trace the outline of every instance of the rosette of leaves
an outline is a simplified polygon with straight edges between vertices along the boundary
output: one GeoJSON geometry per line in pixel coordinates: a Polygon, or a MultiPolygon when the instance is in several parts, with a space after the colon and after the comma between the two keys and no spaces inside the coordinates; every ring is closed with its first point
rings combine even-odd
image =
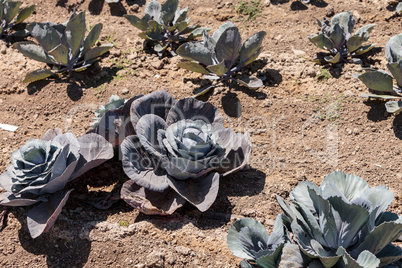
{"type": "Polygon", "coordinates": [[[22,54],[34,60],[46,63],[51,66],[52,70],[46,69],[40,69],[27,74],[22,82],[29,83],[46,78],[60,73],[76,71],[76,72],[83,71],[101,58],[100,56],[109,51],[114,46],[110,44],[93,47],[99,38],[102,28],[102,23],[97,24],[91,29],[85,38],[86,29],[85,16],[84,11],[77,14],[74,13],[67,22],[62,24],[44,23],[31,23],[26,27],[30,34],[35,38],[38,43],[30,42],[19,42],[14,45],[22,54]]]}
{"type": "Polygon", "coordinates": [[[294,239],[304,254],[311,258],[319,258],[323,267],[362,267],[366,268],[373,267],[381,267],[402,259],[402,249],[391,244],[402,234],[402,217],[390,212],[386,212],[393,199],[393,193],[383,186],[370,188],[365,180],[357,176],[336,171],[330,174],[323,180],[320,187],[311,182],[301,182],[290,194],[290,206],[278,195],[278,201],[282,209],[291,221],[290,228],[294,235],[294,239]]]}
{"type": "Polygon", "coordinates": [[[189,26],[190,19],[186,18],[188,10],[188,7],[180,9],[178,5],[180,1],[176,0],[167,0],[162,6],[158,1],[153,0],[146,5],[145,10],[145,15],[141,19],[134,15],[124,15],[133,26],[139,28],[142,32],[138,35],[142,38],[148,41],[152,44],[154,49],[160,57],[170,46],[170,51],[173,56],[176,56],[175,51],[179,44],[193,40],[202,35],[203,31],[209,31],[209,28],[203,28],[199,25],[195,25],[189,26]]]}
{"type": "Polygon", "coordinates": [[[119,109],[123,108],[124,104],[127,101],[123,98],[121,98],[117,95],[111,95],[111,96],[108,103],[99,107],[99,109],[94,112],[95,115],[94,120],[91,124],[92,127],[95,128],[98,126],[99,122],[102,117],[107,111],[119,109]]]}
{"type": "Polygon", "coordinates": [[[219,110],[211,104],[202,102],[192,98],[188,98],[177,101],[165,91],[158,91],[134,100],[131,105],[131,123],[135,134],[126,137],[120,146],[124,172],[131,179],[124,184],[121,191],[121,198],[135,208],[146,214],[170,214],[180,207],[187,201],[202,211],[206,211],[214,202],[218,192],[220,176],[225,176],[241,169],[246,165],[250,157],[251,149],[251,143],[249,133],[241,134],[225,128],[219,110]]]}
{"type": "Polygon", "coordinates": [[[231,225],[227,237],[227,243],[229,248],[233,255],[246,260],[241,261],[241,268],[255,267],[268,268],[281,266],[282,267],[307,267],[308,258],[302,255],[298,246],[291,244],[286,228],[283,223],[283,222],[288,220],[282,213],[276,219],[272,233],[269,235],[263,225],[259,222],[250,218],[245,218],[238,220],[231,225]]]}
{"type": "Polygon", "coordinates": [[[385,104],[387,112],[392,113],[398,113],[402,111],[402,34],[399,34],[390,38],[386,45],[386,58],[388,62],[387,67],[390,73],[383,70],[371,70],[361,74],[356,74],[355,77],[361,80],[369,89],[372,94],[362,94],[362,97],[375,98],[386,100],[393,100],[395,101],[390,101],[385,104]],[[394,77],[396,83],[392,82],[394,77]]]}
{"type": "Polygon", "coordinates": [[[126,136],[133,135],[134,131],[130,119],[130,108],[133,101],[143,96],[144,95],[138,95],[126,100],[115,95],[112,95],[109,100],[109,102],[105,106],[101,106],[95,113],[94,123],[92,123],[94,128],[89,132],[92,132],[101,135],[115,147],[120,145],[122,143],[126,136]]]}
{"type": "MultiPolygon", "coordinates": [[[[10,29],[16,25],[21,23],[29,17],[35,11],[36,5],[32,5],[26,8],[20,9],[22,2],[18,1],[0,0],[0,38],[7,34],[10,29]]],[[[13,35],[21,34],[21,32],[17,32],[13,35]]]]}
{"type": "Polygon", "coordinates": [[[99,165],[113,157],[113,150],[111,144],[101,136],[93,133],[77,138],[71,133],[62,134],[59,128],[47,132],[42,139],[30,139],[22,147],[11,154],[11,165],[7,167],[7,171],[0,176],[0,186],[7,191],[0,195],[0,205],[9,207],[30,206],[34,206],[28,211],[27,220],[27,224],[32,238],[35,238],[52,227],[71,193],[72,189],[66,190],[67,183],[76,178],[77,178],[90,169],[99,165]]]}
{"type": "Polygon", "coordinates": [[[218,83],[231,80],[249,88],[255,89],[261,87],[263,84],[261,80],[252,76],[241,79],[234,78],[233,75],[252,62],[258,57],[262,50],[262,41],[266,34],[263,30],[248,38],[243,45],[241,37],[238,28],[234,26],[231,22],[227,22],[222,25],[210,36],[204,30],[202,42],[189,42],[182,45],[176,51],[183,59],[187,60],[178,64],[179,67],[195,72],[204,74],[204,78],[208,79],[215,80],[217,83],[207,88],[196,95],[197,96],[204,94],[218,83]]]}
{"type": "Polygon", "coordinates": [[[329,51],[329,53],[317,53],[313,60],[315,62],[322,64],[330,63],[335,64],[341,61],[345,61],[349,54],[352,57],[361,55],[371,50],[377,44],[363,45],[364,42],[368,41],[371,32],[375,24],[370,24],[363,26],[356,31],[354,35],[352,34],[355,24],[355,20],[352,15],[352,12],[344,12],[334,15],[330,22],[325,17],[323,21],[316,20],[320,28],[321,26],[321,33],[317,34],[311,34],[308,38],[313,44],[322,49],[329,51]]]}

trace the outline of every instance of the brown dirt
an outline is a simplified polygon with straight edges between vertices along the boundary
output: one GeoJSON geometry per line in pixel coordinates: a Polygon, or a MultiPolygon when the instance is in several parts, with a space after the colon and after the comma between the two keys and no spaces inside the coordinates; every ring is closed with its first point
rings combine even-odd
{"type": "MultiPolygon", "coordinates": [[[[209,211],[203,214],[188,205],[169,217],[144,216],[120,201],[106,211],[97,210],[85,202],[88,197],[93,198],[127,180],[116,159],[88,173],[80,182],[89,186],[83,187],[76,183],[76,188],[53,229],[33,241],[25,228],[26,208],[15,209],[8,217],[8,225],[0,234],[0,267],[111,267],[236,267],[240,260],[232,256],[226,245],[226,234],[235,217],[252,217],[262,222],[268,229],[280,211],[275,198],[276,194],[286,197],[298,181],[309,180],[319,183],[325,175],[337,169],[364,177],[371,186],[386,185],[396,194],[390,210],[401,215],[402,175],[401,166],[402,132],[402,115],[388,116],[382,102],[364,102],[359,96],[368,89],[352,75],[362,70],[360,65],[346,64],[343,69],[329,68],[334,77],[327,79],[316,79],[323,70],[308,60],[319,50],[306,39],[307,35],[318,31],[314,17],[319,18],[354,9],[358,27],[370,23],[377,23],[370,40],[379,46],[364,59],[367,65],[385,68],[384,47],[389,38],[401,31],[401,17],[393,16],[394,12],[383,0],[350,0],[316,1],[306,6],[296,1],[266,1],[262,14],[253,22],[241,23],[241,16],[233,11],[238,1],[182,0],[180,6],[189,6],[189,16],[193,22],[215,29],[228,18],[238,26],[244,39],[261,29],[267,31],[263,52],[257,61],[247,68],[246,72],[266,78],[263,87],[254,92],[233,84],[218,88],[204,99],[219,107],[227,120],[227,125],[238,131],[250,131],[254,147],[249,169],[222,179],[218,198],[209,211]]],[[[156,55],[145,53],[137,29],[128,23],[123,14],[143,14],[146,1],[122,0],[121,4],[110,6],[99,0],[24,0],[24,6],[37,2],[37,11],[28,21],[52,21],[57,23],[66,21],[74,8],[87,11],[87,24],[103,23],[102,40],[111,39],[117,46],[99,64],[85,72],[56,80],[41,81],[27,86],[20,82],[26,73],[44,66],[24,57],[11,47],[11,43],[0,41],[1,71],[0,88],[0,122],[20,127],[15,133],[0,130],[0,171],[4,172],[10,158],[10,153],[26,142],[28,138],[39,138],[50,128],[58,127],[80,135],[89,130],[94,109],[107,101],[111,94],[128,97],[164,89],[177,98],[188,97],[201,83],[201,76],[176,68],[179,57],[159,59],[156,55]]]]}

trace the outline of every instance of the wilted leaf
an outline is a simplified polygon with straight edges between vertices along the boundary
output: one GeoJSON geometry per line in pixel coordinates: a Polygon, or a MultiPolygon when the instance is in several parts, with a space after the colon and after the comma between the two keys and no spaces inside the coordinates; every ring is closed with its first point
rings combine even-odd
{"type": "Polygon", "coordinates": [[[204,74],[209,74],[209,71],[204,67],[196,62],[188,61],[184,62],[181,62],[177,64],[178,67],[191,71],[204,74]]]}
{"type": "Polygon", "coordinates": [[[113,44],[107,44],[101,46],[95,47],[91,49],[85,54],[84,59],[86,61],[90,60],[91,59],[95,58],[104,54],[110,50],[113,46],[113,44]]]}
{"type": "Polygon", "coordinates": [[[363,93],[362,92],[361,97],[366,98],[374,98],[388,100],[392,100],[398,98],[397,96],[386,95],[370,94],[363,93]]]}
{"type": "Polygon", "coordinates": [[[335,64],[339,62],[340,60],[340,53],[338,52],[334,57],[328,56],[324,57],[324,60],[329,63],[335,64]]]}
{"type": "Polygon", "coordinates": [[[402,111],[402,101],[400,100],[398,101],[392,101],[388,102],[385,104],[387,112],[390,113],[398,113],[402,111]]]}
{"type": "Polygon", "coordinates": [[[222,60],[219,64],[207,66],[207,69],[211,72],[219,76],[221,76],[225,74],[228,70],[226,67],[225,62],[225,60],[222,60]]]}
{"type": "Polygon", "coordinates": [[[54,73],[47,69],[40,69],[38,70],[37,70],[27,74],[25,77],[23,81],[23,83],[29,83],[40,80],[44,79],[53,75],[54,75],[54,73]]]}
{"type": "Polygon", "coordinates": [[[366,45],[368,46],[363,46],[359,49],[352,54],[354,55],[361,55],[369,51],[375,47],[376,46],[375,42],[374,44],[366,45]]]}
{"type": "Polygon", "coordinates": [[[242,80],[240,79],[238,80],[240,84],[247,87],[251,89],[257,89],[262,86],[263,86],[263,84],[262,80],[258,79],[257,77],[251,76],[249,77],[243,78],[242,80]]]}
{"type": "Polygon", "coordinates": [[[49,55],[53,56],[55,60],[59,63],[63,65],[67,65],[68,63],[68,48],[62,44],[60,44],[53,49],[54,50],[49,51],[49,55]]]}

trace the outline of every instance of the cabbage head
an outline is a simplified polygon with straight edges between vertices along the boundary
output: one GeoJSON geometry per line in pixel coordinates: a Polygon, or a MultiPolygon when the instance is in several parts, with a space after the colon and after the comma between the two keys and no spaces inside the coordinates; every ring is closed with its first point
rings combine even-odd
{"type": "Polygon", "coordinates": [[[109,159],[113,157],[113,152],[112,145],[101,136],[93,133],[77,138],[71,133],[62,134],[60,129],[54,129],[47,132],[42,139],[30,139],[19,149],[11,153],[11,165],[7,167],[7,171],[0,176],[0,186],[7,191],[0,196],[0,205],[12,207],[35,205],[28,212],[27,222],[30,233],[34,239],[52,227],[66,202],[72,190],[65,190],[67,183],[80,176],[88,170],[97,166],[109,159]]]}
{"type": "Polygon", "coordinates": [[[123,185],[121,192],[122,199],[132,206],[147,214],[170,214],[180,207],[187,201],[202,211],[206,211],[214,202],[218,192],[220,175],[224,176],[241,169],[247,164],[251,151],[251,141],[248,133],[244,134],[235,133],[233,130],[224,128],[223,120],[218,109],[211,104],[202,102],[192,98],[187,98],[176,101],[171,95],[164,91],[158,91],[134,100],[131,105],[130,116],[131,124],[134,134],[126,137],[121,146],[123,168],[130,180],[123,185]]]}
{"type": "Polygon", "coordinates": [[[386,212],[393,199],[393,193],[383,186],[370,188],[366,181],[358,176],[337,171],[330,174],[323,180],[320,187],[310,182],[301,182],[290,194],[291,205],[288,205],[280,196],[278,199],[280,206],[291,221],[290,228],[294,235],[294,239],[304,254],[311,258],[319,259],[323,267],[338,267],[342,268],[353,267],[362,267],[367,268],[381,267],[402,259],[402,249],[391,244],[402,234],[402,217],[390,212],[386,212]]]}

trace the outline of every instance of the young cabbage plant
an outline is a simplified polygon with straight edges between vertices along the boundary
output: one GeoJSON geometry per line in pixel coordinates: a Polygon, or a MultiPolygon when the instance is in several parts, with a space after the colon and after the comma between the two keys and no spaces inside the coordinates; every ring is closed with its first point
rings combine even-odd
{"type": "Polygon", "coordinates": [[[27,220],[28,228],[32,237],[35,238],[51,228],[54,224],[69,196],[72,190],[66,187],[67,183],[80,176],[87,171],[101,164],[107,160],[113,158],[113,149],[110,143],[101,136],[93,133],[84,135],[78,139],[71,133],[62,134],[60,129],[56,129],[47,131],[42,139],[30,139],[22,147],[11,154],[11,165],[7,167],[7,171],[0,176],[0,187],[7,191],[0,195],[0,205],[9,207],[30,206],[35,205],[28,211],[27,220]]]}
{"type": "Polygon", "coordinates": [[[95,133],[101,135],[115,147],[120,146],[126,136],[132,135],[134,132],[130,119],[130,108],[133,101],[137,99],[142,97],[144,95],[138,95],[126,100],[115,95],[112,95],[109,100],[109,103],[104,106],[101,106],[95,113],[94,123],[92,123],[93,129],[87,133],[95,133]]]}
{"type": "Polygon", "coordinates": [[[204,78],[217,81],[216,83],[197,94],[196,96],[204,94],[221,82],[232,80],[242,85],[252,89],[260,88],[263,84],[262,81],[256,77],[251,76],[243,79],[235,79],[233,75],[252,62],[258,57],[262,50],[262,41],[266,34],[263,30],[248,38],[243,45],[239,31],[231,22],[227,22],[222,25],[210,37],[204,30],[202,42],[189,42],[179,47],[176,52],[184,59],[187,60],[178,64],[179,67],[195,72],[204,74],[204,78]]]}
{"type": "Polygon", "coordinates": [[[181,44],[195,39],[203,34],[203,31],[209,31],[209,28],[203,28],[199,25],[195,25],[189,26],[190,20],[186,18],[188,10],[188,7],[180,9],[178,5],[180,1],[176,0],[168,0],[162,5],[156,1],[153,0],[145,6],[145,15],[141,19],[133,15],[126,15],[123,17],[127,18],[130,23],[142,31],[139,36],[152,44],[155,52],[156,51],[161,57],[168,47],[170,49],[170,53],[174,56],[176,56],[176,48],[181,44]]]}
{"type": "Polygon", "coordinates": [[[386,102],[385,106],[388,113],[398,113],[402,111],[402,34],[399,34],[390,38],[386,45],[386,58],[388,62],[387,67],[390,73],[383,70],[373,70],[360,74],[356,74],[355,77],[359,79],[368,87],[371,94],[362,94],[361,97],[376,98],[386,100],[394,100],[392,101],[386,102]],[[396,83],[392,82],[394,77],[396,83]]]}
{"type": "Polygon", "coordinates": [[[287,217],[282,214],[277,216],[271,236],[269,234],[261,223],[251,218],[246,218],[238,220],[231,225],[227,237],[227,245],[234,256],[244,259],[241,263],[242,268],[254,267],[269,268],[281,266],[282,267],[307,267],[308,258],[303,256],[299,249],[299,247],[290,243],[290,239],[286,228],[283,222],[287,221],[287,217]]]}
{"type": "MultiPolygon", "coordinates": [[[[165,91],[158,91],[134,100],[131,105],[130,116],[131,135],[126,136],[120,147],[124,172],[131,179],[123,185],[121,192],[121,198],[135,208],[146,214],[171,214],[187,201],[202,211],[206,211],[214,202],[218,193],[220,175],[225,176],[242,169],[248,162],[251,152],[251,143],[249,133],[241,134],[225,128],[219,110],[211,104],[202,102],[192,98],[188,98],[177,101],[165,91]]],[[[123,134],[127,135],[129,129],[127,125],[123,134]]],[[[115,131],[113,127],[109,132],[115,131]]]]}
{"type": "Polygon", "coordinates": [[[358,267],[373,268],[390,264],[402,259],[402,249],[393,245],[392,242],[398,239],[402,233],[402,218],[396,214],[386,211],[393,199],[393,193],[383,186],[370,188],[365,180],[357,176],[336,171],[330,174],[323,180],[320,187],[311,182],[301,182],[290,194],[291,205],[287,204],[280,196],[276,197],[282,209],[291,222],[290,227],[296,242],[305,255],[311,258],[319,259],[324,267],[337,267],[341,268],[358,267]]]}
{"type": "Polygon", "coordinates": [[[68,21],[62,24],[44,23],[31,23],[26,27],[30,34],[35,38],[38,43],[30,42],[19,42],[14,45],[22,54],[34,60],[46,63],[52,67],[52,70],[46,69],[40,69],[27,74],[22,82],[29,83],[46,78],[60,73],[76,71],[77,72],[84,70],[95,62],[101,59],[99,57],[109,51],[114,46],[110,44],[93,47],[97,41],[100,35],[102,27],[101,23],[95,25],[85,38],[86,27],[84,11],[77,14],[74,13],[68,21]]]}
{"type": "Polygon", "coordinates": [[[321,28],[321,33],[308,36],[308,38],[313,44],[322,49],[329,51],[329,53],[317,53],[313,60],[315,62],[322,64],[330,63],[335,64],[341,61],[345,61],[349,55],[353,57],[361,55],[371,50],[377,44],[363,45],[369,38],[369,36],[375,24],[369,24],[362,27],[357,30],[353,36],[352,34],[355,24],[355,20],[352,15],[352,12],[343,12],[335,15],[331,20],[331,22],[325,18],[322,22],[317,19],[318,24],[321,28]]]}
{"type": "MultiPolygon", "coordinates": [[[[22,2],[20,1],[0,0],[0,38],[8,34],[8,31],[13,27],[21,23],[31,15],[35,12],[36,5],[32,5],[26,8],[20,9],[22,2]]],[[[16,32],[12,35],[22,35],[26,34],[24,30],[20,32],[16,32]]]]}

